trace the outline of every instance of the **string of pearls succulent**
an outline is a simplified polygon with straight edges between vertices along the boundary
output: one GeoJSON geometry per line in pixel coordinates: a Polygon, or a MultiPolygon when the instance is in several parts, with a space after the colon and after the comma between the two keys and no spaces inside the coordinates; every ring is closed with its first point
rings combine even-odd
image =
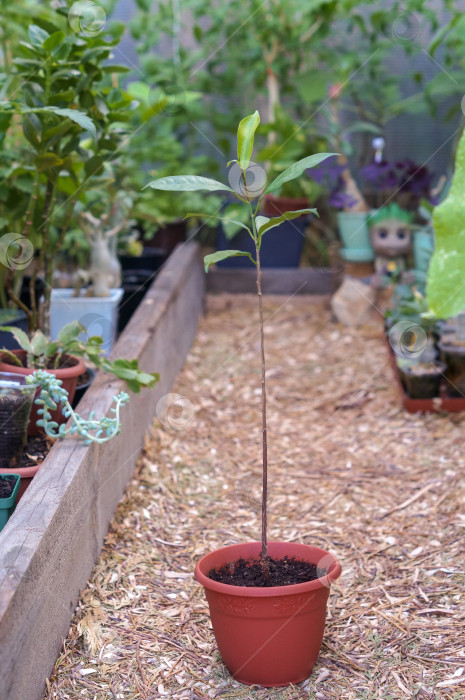
{"type": "Polygon", "coordinates": [[[88,419],[83,418],[73,410],[68,400],[68,393],[62,386],[62,381],[52,374],[43,370],[38,370],[26,378],[26,383],[40,386],[40,393],[34,402],[41,407],[37,412],[41,417],[37,422],[37,426],[43,427],[46,435],[52,438],[64,438],[68,435],[79,435],[84,441],[84,445],[89,445],[93,442],[100,444],[106,442],[119,434],[121,426],[120,415],[120,408],[126,405],[129,401],[128,393],[122,392],[112,398],[116,405],[110,409],[114,417],[103,417],[97,420],[94,411],[91,412],[88,419]],[[72,422],[70,427],[66,428],[65,424],[60,425],[52,419],[51,411],[56,411],[61,404],[62,415],[67,419],[71,418],[72,422]]]}

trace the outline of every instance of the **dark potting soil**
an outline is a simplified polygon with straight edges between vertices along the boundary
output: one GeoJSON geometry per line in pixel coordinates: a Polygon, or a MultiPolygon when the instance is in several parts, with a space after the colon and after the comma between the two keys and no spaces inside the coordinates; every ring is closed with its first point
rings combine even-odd
{"type": "Polygon", "coordinates": [[[86,371],[80,375],[79,376],[77,382],[77,387],[79,387],[84,386],[84,385],[89,383],[92,378],[92,375],[88,369],[86,369],[86,371]]]}
{"type": "Polygon", "coordinates": [[[311,581],[326,573],[326,571],[318,571],[315,564],[291,558],[285,557],[282,560],[269,559],[270,571],[270,581],[265,577],[260,562],[256,560],[248,560],[240,559],[233,563],[226,564],[218,569],[213,569],[208,572],[207,577],[218,582],[236,586],[259,587],[286,586],[311,581]]]}
{"type": "Polygon", "coordinates": [[[17,480],[14,476],[10,475],[0,475],[0,499],[5,499],[10,497],[14,489],[17,480]]]}
{"type": "Polygon", "coordinates": [[[29,395],[25,395],[19,390],[12,390],[7,392],[0,391],[0,466],[9,468],[18,466],[21,454],[21,450],[24,440],[31,403],[31,399],[29,395]]]}
{"type": "Polygon", "coordinates": [[[38,436],[34,437],[28,437],[26,446],[24,447],[20,463],[17,466],[22,468],[25,467],[35,466],[42,463],[48,454],[53,444],[52,440],[45,436],[38,436]]]}

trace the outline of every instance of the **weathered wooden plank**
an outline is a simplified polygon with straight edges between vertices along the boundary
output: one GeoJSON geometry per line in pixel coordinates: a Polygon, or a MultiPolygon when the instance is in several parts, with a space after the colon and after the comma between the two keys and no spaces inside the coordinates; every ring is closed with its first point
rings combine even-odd
{"type": "MultiPolygon", "coordinates": [[[[264,294],[330,294],[336,291],[342,280],[342,270],[334,268],[263,268],[262,288],[264,294]]],[[[209,271],[207,278],[207,291],[211,293],[225,292],[234,293],[256,293],[256,274],[254,269],[225,269],[217,268],[209,271]]]]}
{"type": "MultiPolygon", "coordinates": [[[[151,426],[159,399],[168,392],[185,359],[195,335],[198,320],[204,304],[205,280],[196,245],[187,244],[177,249],[157,278],[114,349],[113,354],[119,357],[138,357],[142,368],[161,372],[162,380],[155,389],[133,397],[124,411],[122,434],[105,445],[85,447],[71,439],[55,445],[0,537],[0,698],[7,700],[41,700],[46,677],[52,669],[67,631],[81,588],[85,585],[100,550],[114,510],[131,475],[146,432],[151,426]]],[[[79,412],[85,415],[92,409],[98,415],[109,412],[114,394],[121,390],[122,384],[103,373],[96,380],[79,406],[79,412]]]]}

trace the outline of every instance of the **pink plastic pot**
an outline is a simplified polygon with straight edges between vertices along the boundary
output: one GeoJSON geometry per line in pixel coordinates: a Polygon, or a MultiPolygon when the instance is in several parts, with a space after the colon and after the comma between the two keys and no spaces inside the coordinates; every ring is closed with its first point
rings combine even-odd
{"type": "Polygon", "coordinates": [[[210,570],[240,559],[258,559],[262,543],[254,542],[226,547],[206,555],[198,563],[195,570],[195,577],[205,588],[214,634],[223,660],[234,679],[246,684],[257,684],[267,687],[284,686],[302,681],[309,676],[316,661],[322,643],[330,584],[340,576],[341,566],[335,557],[324,550],[304,544],[277,542],[269,542],[269,553],[272,558],[294,557],[315,564],[328,573],[316,580],[289,586],[263,588],[234,586],[213,581],[206,576],[210,570]]]}

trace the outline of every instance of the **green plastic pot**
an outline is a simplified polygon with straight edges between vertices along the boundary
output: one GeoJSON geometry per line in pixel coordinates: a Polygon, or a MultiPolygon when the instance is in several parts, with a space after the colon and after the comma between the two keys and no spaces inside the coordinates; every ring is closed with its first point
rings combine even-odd
{"type": "Polygon", "coordinates": [[[434,250],[434,243],[433,232],[429,229],[420,229],[422,230],[415,231],[413,237],[413,248],[414,266],[415,270],[425,273],[428,271],[429,264],[434,250]]]}
{"type": "Polygon", "coordinates": [[[339,234],[344,248],[340,251],[343,259],[350,262],[371,262],[374,258],[374,252],[370,240],[368,224],[368,214],[365,212],[339,212],[337,215],[339,234]]]}
{"type": "Polygon", "coordinates": [[[20,474],[9,474],[7,475],[0,472],[0,477],[8,479],[17,479],[12,494],[7,498],[0,498],[0,532],[4,527],[14,511],[16,506],[17,495],[20,487],[20,474]]]}

